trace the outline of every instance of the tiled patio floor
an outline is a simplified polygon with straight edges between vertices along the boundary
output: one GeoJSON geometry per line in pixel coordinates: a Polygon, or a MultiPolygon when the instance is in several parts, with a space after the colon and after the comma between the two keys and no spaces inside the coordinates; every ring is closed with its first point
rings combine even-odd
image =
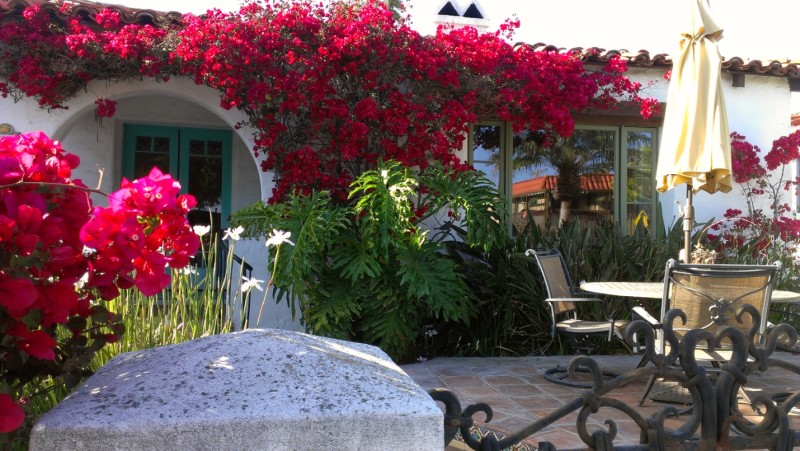
{"type": "MultiPolygon", "coordinates": [[[[476,402],[485,402],[493,408],[494,416],[487,426],[498,432],[514,432],[549,414],[577,397],[582,390],[552,383],[544,379],[543,373],[549,368],[567,365],[571,356],[557,357],[451,358],[436,358],[423,362],[401,366],[403,370],[426,390],[439,387],[446,388],[457,395],[463,407],[476,402]]],[[[540,441],[549,441],[559,448],[585,447],[576,430],[577,414],[573,413],[535,434],[527,441],[535,446],[540,441]]],[[[772,367],[767,373],[753,375],[747,385],[748,394],[752,396],[762,391],[769,394],[800,390],[800,376],[772,367]]],[[[602,423],[607,419],[614,419],[618,429],[618,437],[615,441],[615,445],[639,443],[639,429],[631,419],[615,410],[604,408],[590,418],[588,425],[598,427],[607,427],[602,423]]],[[[621,373],[635,368],[641,358],[631,355],[593,356],[602,369],[621,373]]],[[[607,395],[633,406],[637,406],[644,387],[644,381],[629,384],[607,395]]],[[[648,400],[643,407],[636,407],[646,417],[668,405],[680,405],[661,403],[648,400]]],[[[783,352],[773,357],[800,365],[800,356],[783,352]]],[[[483,413],[477,413],[474,418],[480,424],[484,419],[483,413]]],[[[800,415],[793,418],[794,427],[800,426],[800,415]]],[[[747,406],[739,406],[744,411],[747,406]]]]}

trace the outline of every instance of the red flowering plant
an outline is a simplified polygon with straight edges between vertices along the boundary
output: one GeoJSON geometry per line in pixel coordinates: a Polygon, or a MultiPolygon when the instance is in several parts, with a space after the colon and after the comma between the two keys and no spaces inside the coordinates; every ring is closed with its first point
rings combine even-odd
{"type": "MultiPolygon", "coordinates": [[[[25,9],[20,20],[5,20],[0,27],[0,55],[5,61],[0,66],[0,74],[8,83],[0,82],[0,95],[16,98],[34,97],[42,108],[53,109],[64,108],[63,103],[81,90],[85,90],[89,81],[95,79],[115,81],[146,77],[166,80],[178,70],[169,64],[169,52],[175,31],[169,23],[159,27],[149,24],[123,24],[117,12],[105,9],[91,20],[78,11],[73,11],[76,5],[70,2],[63,2],[58,13],[66,15],[68,20],[55,19],[54,4],[32,5],[25,9]]],[[[114,100],[98,99],[98,117],[111,117],[114,112],[114,100]]]]}
{"type": "Polygon", "coordinates": [[[145,178],[123,182],[120,190],[110,195],[108,207],[93,207],[90,193],[99,192],[70,177],[80,160],[40,132],[0,137],[0,408],[0,442],[23,423],[25,414],[16,397],[22,387],[49,376],[58,378],[70,387],[82,378],[94,353],[107,343],[116,341],[124,331],[119,317],[106,309],[102,301],[115,298],[121,289],[135,287],[148,296],[156,294],[170,283],[164,267],[184,268],[199,248],[199,239],[189,226],[186,214],[195,202],[192,196],[179,194],[180,187],[172,178],[155,169],[145,178]]]}
{"type": "Polygon", "coordinates": [[[277,182],[271,201],[279,201],[292,191],[307,194],[314,190],[329,190],[338,201],[346,201],[349,184],[366,170],[375,169],[377,161],[395,160],[408,167],[425,168],[433,160],[460,171],[467,168],[453,152],[461,148],[470,124],[480,117],[494,117],[513,122],[517,128],[545,129],[565,137],[573,131],[572,113],[591,107],[611,108],[621,99],[638,100],[639,85],[622,76],[627,65],[616,57],[602,71],[586,71],[579,54],[536,50],[526,46],[512,46],[507,39],[519,24],[508,22],[496,33],[480,33],[473,28],[440,29],[435,36],[421,36],[380,1],[338,2],[326,8],[311,1],[247,4],[239,14],[210,13],[207,17],[188,17],[173,56],[182,60],[182,72],[222,92],[221,106],[245,111],[255,132],[255,154],[264,156],[261,169],[276,171],[277,182]]]}
{"type": "Polygon", "coordinates": [[[761,149],[747,141],[746,137],[735,132],[731,134],[733,177],[741,188],[746,200],[747,211],[727,209],[724,219],[711,225],[708,237],[711,245],[725,261],[742,262],[772,262],[781,259],[789,268],[794,266],[795,254],[800,248],[800,220],[793,217],[791,208],[784,196],[797,194],[798,178],[788,173],[791,163],[800,157],[800,131],[773,140],[772,149],[763,156],[764,165],[760,157],[761,149]]]}
{"type": "MultiPolygon", "coordinates": [[[[242,109],[255,133],[255,153],[262,157],[261,168],[276,173],[277,184],[271,200],[278,201],[291,192],[307,194],[314,190],[329,190],[341,203],[347,199],[349,185],[359,174],[376,167],[377,161],[396,160],[406,166],[424,168],[433,160],[460,171],[467,168],[453,152],[461,148],[470,123],[482,116],[512,121],[517,129],[549,130],[553,135],[568,136],[573,128],[572,113],[594,107],[607,110],[623,100],[640,101],[644,115],[652,113],[654,100],[638,98],[640,86],[624,77],[625,61],[613,57],[602,70],[588,71],[582,63],[582,54],[508,44],[519,22],[507,22],[495,33],[478,33],[474,28],[440,29],[435,36],[421,36],[380,0],[338,1],[325,6],[310,0],[250,2],[237,13],[227,14],[214,10],[202,17],[186,15],[167,23],[124,23],[116,12],[107,9],[92,17],[77,13],[66,1],[57,15],[50,5],[31,5],[20,18],[0,22],[0,79],[0,96],[34,97],[43,108],[59,108],[92,80],[116,81],[150,77],[160,81],[181,73],[220,91],[222,107],[242,109]]],[[[97,118],[112,117],[116,105],[113,99],[97,99],[97,118]]]]}

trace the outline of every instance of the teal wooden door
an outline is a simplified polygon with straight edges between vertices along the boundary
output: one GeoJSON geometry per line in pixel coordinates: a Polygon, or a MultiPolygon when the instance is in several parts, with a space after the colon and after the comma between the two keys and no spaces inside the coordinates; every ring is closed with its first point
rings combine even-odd
{"type": "Polygon", "coordinates": [[[164,173],[169,173],[180,182],[183,192],[192,194],[197,200],[196,211],[191,216],[198,219],[197,223],[208,223],[202,216],[219,218],[214,228],[218,230],[227,226],[230,213],[231,182],[232,174],[231,162],[232,134],[226,130],[186,128],[129,124],[124,126],[122,175],[129,179],[146,176],[155,165],[164,173]]]}

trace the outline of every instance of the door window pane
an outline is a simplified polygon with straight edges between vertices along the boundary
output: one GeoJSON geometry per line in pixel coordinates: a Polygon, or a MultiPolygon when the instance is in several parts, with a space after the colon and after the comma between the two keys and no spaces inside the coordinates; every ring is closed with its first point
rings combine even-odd
{"type": "MultiPolygon", "coordinates": [[[[214,211],[219,211],[222,194],[222,180],[223,162],[221,156],[212,156],[191,154],[189,161],[189,171],[188,192],[195,196],[198,209],[214,211]]],[[[201,141],[203,147],[205,147],[205,143],[201,141]]]]}
{"type": "Polygon", "coordinates": [[[158,137],[143,135],[136,135],[134,142],[135,150],[133,174],[133,178],[140,178],[146,176],[150,173],[151,169],[155,167],[164,173],[169,173],[170,169],[170,137],[158,137]]]}
{"type": "Polygon", "coordinates": [[[500,189],[501,185],[501,180],[502,156],[501,151],[503,128],[501,125],[477,125],[473,127],[472,152],[472,164],[475,169],[482,172],[500,189]]]}
{"type": "Polygon", "coordinates": [[[205,141],[199,140],[189,140],[189,153],[192,155],[205,155],[205,141]]]}
{"type": "Polygon", "coordinates": [[[169,173],[169,155],[150,153],[137,153],[135,161],[133,178],[135,179],[147,176],[154,167],[158,168],[161,172],[165,174],[169,173]]]}
{"type": "Polygon", "coordinates": [[[135,151],[140,152],[148,152],[152,151],[152,138],[148,136],[137,136],[135,140],[135,151]]]}
{"type": "Polygon", "coordinates": [[[514,135],[512,189],[512,220],[516,231],[521,232],[531,220],[541,227],[554,227],[558,225],[562,217],[594,222],[600,219],[613,217],[615,151],[617,140],[616,130],[578,129],[571,137],[560,139],[552,146],[547,147],[542,144],[542,133],[526,131],[514,135]]]}
{"type": "Polygon", "coordinates": [[[152,139],[154,144],[153,147],[153,151],[159,153],[169,153],[170,149],[170,138],[166,137],[156,137],[152,139]]]}
{"type": "Polygon", "coordinates": [[[627,229],[628,233],[632,233],[638,224],[643,226],[648,225],[653,214],[655,183],[654,175],[655,153],[654,147],[655,133],[651,130],[626,130],[627,174],[626,199],[627,229]]]}

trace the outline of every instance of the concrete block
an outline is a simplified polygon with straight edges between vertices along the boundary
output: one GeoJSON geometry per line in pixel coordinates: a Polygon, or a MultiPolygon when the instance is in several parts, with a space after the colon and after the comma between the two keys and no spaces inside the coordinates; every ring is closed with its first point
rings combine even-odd
{"type": "Polygon", "coordinates": [[[30,449],[35,450],[312,450],[430,450],[443,448],[443,416],[437,404],[384,353],[376,347],[289,331],[266,329],[211,336],[179,344],[124,354],[115,357],[60,404],[37,422],[31,436],[30,449]]]}

